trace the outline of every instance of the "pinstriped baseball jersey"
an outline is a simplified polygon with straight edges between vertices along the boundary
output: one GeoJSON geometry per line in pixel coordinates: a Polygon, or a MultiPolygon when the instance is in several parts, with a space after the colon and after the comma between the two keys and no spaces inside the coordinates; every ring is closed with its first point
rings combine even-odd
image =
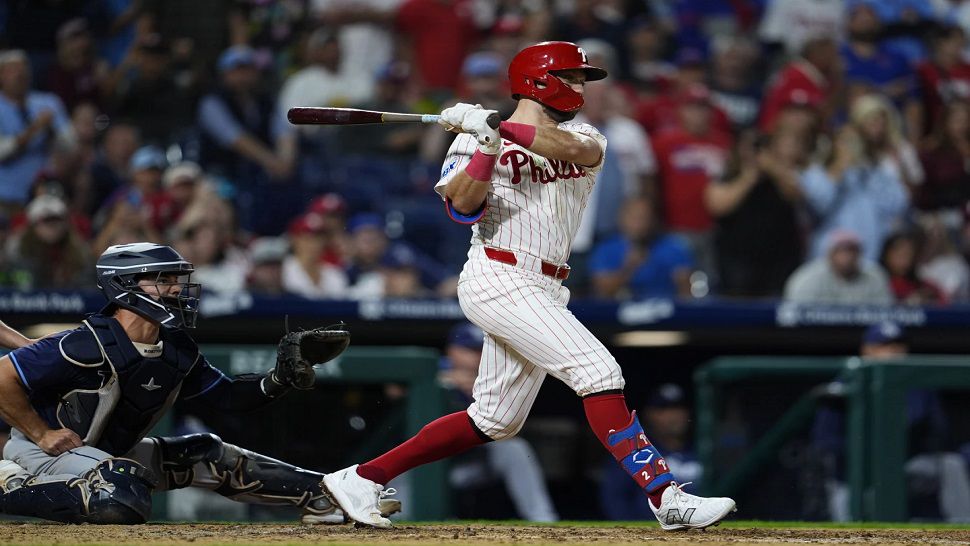
{"type": "MultiPolygon", "coordinates": [[[[601,164],[592,168],[542,157],[507,140],[503,140],[491,181],[485,214],[472,228],[472,243],[525,253],[555,264],[565,264],[601,164]]],[[[446,185],[456,174],[463,171],[478,146],[471,134],[459,134],[451,145],[435,190],[443,196],[446,185]]],[[[585,134],[597,140],[605,154],[606,138],[590,125],[576,122],[566,122],[559,125],[562,130],[585,134]]]]}
{"type": "MultiPolygon", "coordinates": [[[[535,259],[561,265],[567,258],[599,169],[546,159],[503,139],[487,198],[487,209],[473,228],[471,247],[458,284],[458,300],[467,318],[486,332],[483,353],[473,391],[474,400],[467,412],[480,431],[497,441],[515,435],[524,422],[547,374],[564,382],[579,395],[622,389],[625,384],[618,364],[603,344],[576,319],[566,306],[570,293],[560,280],[536,270],[535,259]],[[486,246],[511,251],[516,257],[516,266],[489,258],[486,246]]],[[[472,136],[461,133],[451,147],[435,191],[443,195],[446,183],[466,167],[478,145],[472,136]]],[[[558,128],[585,134],[597,139],[605,154],[606,140],[595,128],[584,123],[561,123],[558,128]]]]}

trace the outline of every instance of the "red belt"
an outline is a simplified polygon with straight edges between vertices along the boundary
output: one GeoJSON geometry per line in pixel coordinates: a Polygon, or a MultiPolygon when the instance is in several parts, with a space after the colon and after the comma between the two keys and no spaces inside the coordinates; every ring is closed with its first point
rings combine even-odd
{"type": "MultiPolygon", "coordinates": [[[[485,254],[489,259],[514,266],[519,264],[514,252],[488,247],[484,247],[485,254]]],[[[548,276],[561,280],[566,280],[570,273],[571,268],[567,265],[560,266],[545,261],[541,261],[541,273],[548,276]]]]}

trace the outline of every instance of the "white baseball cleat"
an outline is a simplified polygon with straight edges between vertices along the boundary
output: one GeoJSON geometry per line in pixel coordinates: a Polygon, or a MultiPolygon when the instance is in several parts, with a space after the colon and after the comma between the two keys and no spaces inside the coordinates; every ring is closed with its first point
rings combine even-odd
{"type": "Polygon", "coordinates": [[[730,513],[736,511],[735,501],[729,498],[721,497],[708,498],[696,496],[685,492],[681,489],[686,484],[680,485],[673,481],[663,493],[660,508],[654,508],[653,503],[648,501],[651,509],[664,530],[697,529],[702,529],[718,523],[730,513]]]}
{"type": "MultiPolygon", "coordinates": [[[[397,492],[392,488],[385,490],[383,486],[357,475],[357,464],[339,471],[327,474],[324,478],[324,483],[332,498],[344,512],[349,519],[362,524],[377,527],[390,527],[392,523],[382,514],[381,501],[386,495],[392,495],[397,492]]],[[[384,499],[390,501],[393,499],[384,499]]]]}
{"type": "MultiPolygon", "coordinates": [[[[301,523],[308,524],[338,525],[348,523],[350,520],[342,509],[332,505],[332,509],[323,511],[307,508],[304,511],[301,517],[301,523]]],[[[384,498],[379,501],[378,505],[382,516],[387,517],[401,511],[402,507],[401,501],[397,499],[392,499],[384,498]]]]}

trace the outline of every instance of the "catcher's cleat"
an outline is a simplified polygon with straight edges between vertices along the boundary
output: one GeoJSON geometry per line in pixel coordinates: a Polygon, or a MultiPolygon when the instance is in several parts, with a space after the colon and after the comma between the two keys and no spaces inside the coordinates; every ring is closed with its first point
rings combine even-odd
{"type": "MultiPolygon", "coordinates": [[[[351,521],[341,509],[331,504],[332,510],[325,512],[320,512],[305,510],[301,518],[302,524],[317,524],[334,525],[348,523],[351,521]]],[[[378,506],[382,516],[386,517],[398,513],[402,510],[401,500],[385,498],[379,501],[378,506]]]]}
{"type": "Polygon", "coordinates": [[[329,474],[324,477],[324,484],[331,497],[345,513],[350,520],[366,525],[377,527],[391,527],[391,522],[381,511],[380,502],[386,495],[392,495],[396,492],[393,488],[385,490],[383,486],[359,476],[356,471],[358,464],[329,474]]]}
{"type": "Polygon", "coordinates": [[[717,524],[730,513],[736,511],[735,501],[729,498],[720,497],[712,498],[699,497],[685,492],[681,489],[682,485],[672,482],[663,492],[660,508],[654,508],[653,503],[647,502],[664,530],[701,529],[717,524]]]}
{"type": "Polygon", "coordinates": [[[8,460],[0,460],[0,493],[5,493],[21,486],[25,479],[30,476],[27,471],[15,462],[8,460]]]}

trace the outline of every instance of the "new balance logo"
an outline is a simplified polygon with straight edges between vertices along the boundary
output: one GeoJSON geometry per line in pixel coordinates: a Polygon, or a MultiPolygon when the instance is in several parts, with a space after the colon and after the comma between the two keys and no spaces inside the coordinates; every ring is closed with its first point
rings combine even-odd
{"type": "Polygon", "coordinates": [[[155,378],[151,377],[148,383],[140,385],[143,388],[148,391],[153,391],[161,388],[161,386],[155,384],[153,379],[155,378]]]}
{"type": "Polygon", "coordinates": [[[670,525],[681,524],[689,524],[697,508],[690,508],[685,511],[683,515],[681,514],[679,509],[674,508],[669,510],[666,517],[666,524],[670,525]]]}

